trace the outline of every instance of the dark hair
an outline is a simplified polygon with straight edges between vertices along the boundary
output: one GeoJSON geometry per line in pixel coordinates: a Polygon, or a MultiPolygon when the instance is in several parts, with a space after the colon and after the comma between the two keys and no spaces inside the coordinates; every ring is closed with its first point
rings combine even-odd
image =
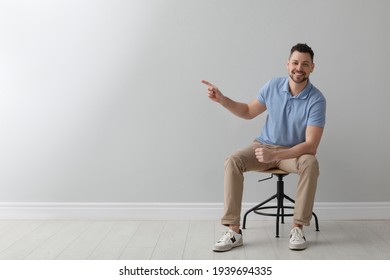
{"type": "Polygon", "coordinates": [[[290,58],[293,53],[293,52],[297,51],[303,53],[309,53],[311,57],[312,61],[314,61],[314,53],[312,49],[306,44],[299,43],[297,44],[291,48],[290,54],[290,58]]]}

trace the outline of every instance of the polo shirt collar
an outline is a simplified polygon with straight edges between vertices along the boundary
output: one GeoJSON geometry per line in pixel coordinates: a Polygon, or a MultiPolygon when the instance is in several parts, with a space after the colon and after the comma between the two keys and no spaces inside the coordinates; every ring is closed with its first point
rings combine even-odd
{"type": "Polygon", "coordinates": [[[283,86],[284,91],[290,95],[292,97],[290,98],[301,99],[306,99],[308,96],[312,88],[312,85],[309,79],[308,82],[304,89],[296,96],[292,96],[289,89],[289,83],[288,85],[289,78],[287,77],[285,82],[283,86]]]}

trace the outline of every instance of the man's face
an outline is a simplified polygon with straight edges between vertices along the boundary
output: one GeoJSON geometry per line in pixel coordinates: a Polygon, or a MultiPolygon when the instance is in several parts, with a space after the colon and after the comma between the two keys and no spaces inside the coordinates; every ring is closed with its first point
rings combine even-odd
{"type": "Polygon", "coordinates": [[[293,52],[289,59],[287,63],[287,68],[289,76],[295,83],[299,84],[303,83],[307,81],[309,77],[311,72],[313,72],[314,68],[314,64],[309,53],[303,53],[296,51],[294,52],[293,52]]]}

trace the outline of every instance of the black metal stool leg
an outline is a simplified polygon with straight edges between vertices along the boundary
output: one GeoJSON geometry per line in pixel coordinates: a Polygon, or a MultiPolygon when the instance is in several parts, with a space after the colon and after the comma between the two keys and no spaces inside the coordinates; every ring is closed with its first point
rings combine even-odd
{"type": "Polygon", "coordinates": [[[316,231],[319,231],[319,224],[317,216],[313,211],[312,215],[313,215],[315,219],[316,231]]]}
{"type": "Polygon", "coordinates": [[[276,175],[278,176],[277,187],[277,204],[276,223],[276,238],[279,238],[279,220],[281,217],[281,223],[284,224],[284,215],[285,217],[283,201],[284,195],[284,187],[283,176],[281,175],[276,175]]]}
{"type": "Polygon", "coordinates": [[[254,211],[261,207],[270,201],[276,198],[277,196],[276,194],[274,195],[262,202],[253,207],[246,212],[244,216],[243,223],[243,229],[247,228],[246,227],[246,220],[247,216],[249,213],[254,211]]]}

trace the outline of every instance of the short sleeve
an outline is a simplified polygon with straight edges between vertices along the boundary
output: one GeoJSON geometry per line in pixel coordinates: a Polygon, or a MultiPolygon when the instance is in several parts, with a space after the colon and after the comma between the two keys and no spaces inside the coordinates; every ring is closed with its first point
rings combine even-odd
{"type": "Polygon", "coordinates": [[[260,90],[257,97],[258,101],[263,104],[266,104],[266,100],[268,92],[269,92],[270,82],[269,80],[268,82],[264,84],[264,85],[260,90]]]}
{"type": "Polygon", "coordinates": [[[308,122],[307,125],[310,126],[314,126],[325,127],[326,113],[326,101],[325,99],[321,99],[314,103],[311,108],[309,114],[308,122]]]}

